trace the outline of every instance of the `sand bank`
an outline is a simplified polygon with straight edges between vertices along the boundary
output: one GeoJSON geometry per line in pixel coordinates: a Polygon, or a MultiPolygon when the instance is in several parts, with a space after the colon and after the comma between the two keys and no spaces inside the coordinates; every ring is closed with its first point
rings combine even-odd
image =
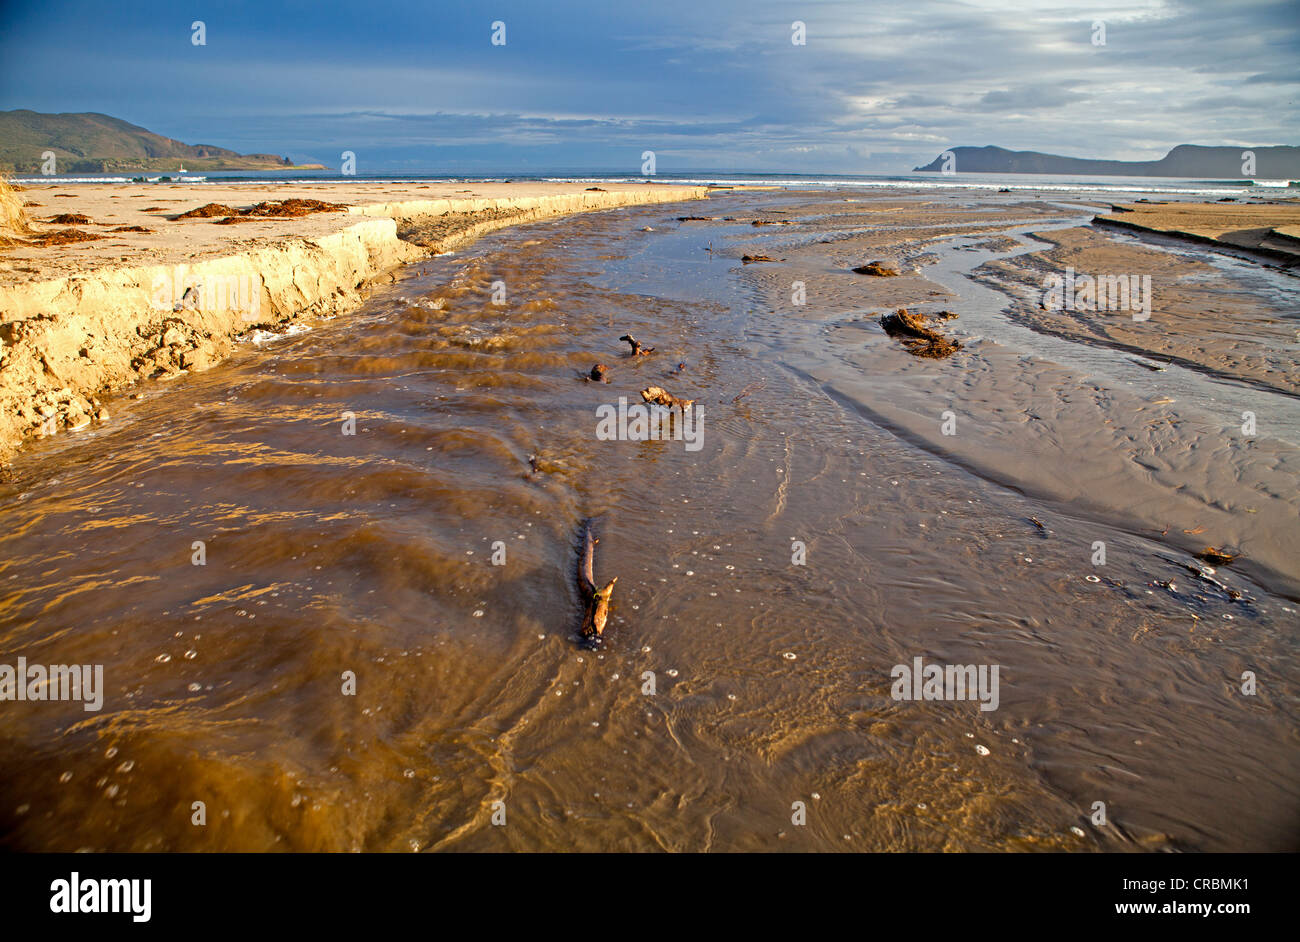
{"type": "Polygon", "coordinates": [[[255,328],[275,326],[302,316],[341,313],[358,305],[367,285],[407,262],[461,245],[495,228],[585,211],[706,197],[706,187],[625,184],[589,189],[573,184],[408,184],[47,186],[26,188],[22,194],[39,235],[70,230],[99,238],[59,245],[15,245],[0,253],[0,461],[6,460],[24,439],[75,429],[109,417],[99,398],[141,380],[208,368],[229,354],[234,337],[255,328]],[[257,202],[320,199],[346,208],[300,216],[238,216],[257,202]],[[237,214],[182,218],[182,214],[211,203],[231,207],[237,214]],[[89,218],[89,222],[53,221],[64,216],[89,218]],[[418,245],[403,236],[422,232],[418,245]]]}
{"type": "Polygon", "coordinates": [[[1241,204],[1237,203],[1150,203],[1117,204],[1112,213],[1096,216],[1094,223],[1187,239],[1291,263],[1300,262],[1300,200],[1286,203],[1241,204]]]}

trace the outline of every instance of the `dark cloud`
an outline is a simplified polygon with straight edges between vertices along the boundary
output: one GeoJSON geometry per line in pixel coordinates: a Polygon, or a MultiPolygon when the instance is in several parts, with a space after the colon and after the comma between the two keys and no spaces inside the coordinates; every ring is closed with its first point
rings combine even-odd
{"type": "Polygon", "coordinates": [[[771,0],[658,0],[652,4],[604,4],[591,0],[496,0],[488,12],[477,5],[398,0],[373,13],[348,0],[321,0],[309,6],[237,2],[179,18],[162,0],[113,5],[77,0],[51,0],[38,8],[0,4],[0,107],[107,112],[180,139],[335,162],[342,149],[354,150],[373,169],[638,168],[642,149],[655,149],[660,170],[722,168],[803,171],[893,171],[924,163],[950,145],[994,143],[1011,148],[1130,159],[1158,157],[1175,143],[1297,143],[1294,99],[1300,38],[1294,3],[1265,0],[1105,0],[1089,9],[1051,0],[890,3],[834,0],[813,4],[771,0]],[[208,46],[192,47],[187,26],[196,17],[207,21],[208,46]],[[507,23],[507,46],[492,47],[489,27],[496,18],[507,23]],[[793,20],[805,22],[807,45],[791,44],[793,20]],[[1105,45],[1097,45],[1096,19],[1105,22],[1105,45]]]}

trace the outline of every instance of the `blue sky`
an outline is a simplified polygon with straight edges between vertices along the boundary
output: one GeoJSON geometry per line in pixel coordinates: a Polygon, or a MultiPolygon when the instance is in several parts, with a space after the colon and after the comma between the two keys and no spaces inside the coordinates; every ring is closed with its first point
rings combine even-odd
{"type": "Polygon", "coordinates": [[[606,170],[639,173],[642,150],[656,151],[658,170],[767,170],[797,172],[887,172],[911,170],[950,146],[990,144],[1080,156],[1151,160],[1178,143],[1256,146],[1299,143],[1300,5],[1294,0],[1139,0],[1097,3],[898,0],[890,3],[673,0],[477,2],[261,2],[127,3],[0,0],[0,109],[104,112],[178,139],[337,165],[344,150],[356,152],[359,171],[420,170],[452,172],[606,170]],[[491,44],[492,22],[506,23],[506,45],[491,44]],[[195,19],[206,24],[206,46],[190,42],[195,19]],[[795,20],[806,23],[806,46],[790,42],[795,20]],[[1105,45],[1095,44],[1097,19],[1105,23],[1105,45]]]}

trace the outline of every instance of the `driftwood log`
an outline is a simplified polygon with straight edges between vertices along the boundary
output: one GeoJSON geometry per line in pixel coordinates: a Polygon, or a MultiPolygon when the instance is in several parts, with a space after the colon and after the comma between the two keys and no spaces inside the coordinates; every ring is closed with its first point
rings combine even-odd
{"type": "Polygon", "coordinates": [[[588,520],[583,523],[582,543],[577,574],[578,587],[584,603],[584,614],[580,630],[581,637],[590,641],[598,640],[602,635],[608,618],[609,606],[615,584],[618,580],[617,575],[602,588],[597,588],[594,579],[594,548],[598,541],[594,536],[592,522],[588,520]]]}
{"type": "Polygon", "coordinates": [[[695,399],[684,399],[671,394],[661,387],[651,386],[641,391],[641,396],[645,402],[670,408],[680,408],[683,412],[694,405],[695,399]]]}
{"type": "Polygon", "coordinates": [[[625,334],[620,337],[620,341],[630,343],[632,351],[631,355],[635,357],[640,356],[646,356],[655,352],[655,348],[642,346],[638,341],[629,334],[625,334]]]}

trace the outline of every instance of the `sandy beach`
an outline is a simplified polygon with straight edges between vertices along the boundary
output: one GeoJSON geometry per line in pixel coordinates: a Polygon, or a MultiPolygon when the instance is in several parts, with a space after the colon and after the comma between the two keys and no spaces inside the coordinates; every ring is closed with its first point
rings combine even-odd
{"type": "Polygon", "coordinates": [[[537,183],[474,184],[236,185],[29,186],[19,192],[34,223],[31,242],[54,234],[54,245],[9,244],[0,252],[0,462],[5,462],[23,441],[109,420],[108,399],[134,383],[210,368],[229,354],[234,338],[308,315],[338,314],[357,307],[367,287],[407,263],[457,247],[497,228],[583,211],[704,198],[707,188],[613,183],[602,187],[537,183]],[[340,209],[282,216],[243,216],[238,213],[263,202],[321,201],[340,209]],[[215,215],[184,218],[185,213],[209,206],[226,207],[215,215]]]}

